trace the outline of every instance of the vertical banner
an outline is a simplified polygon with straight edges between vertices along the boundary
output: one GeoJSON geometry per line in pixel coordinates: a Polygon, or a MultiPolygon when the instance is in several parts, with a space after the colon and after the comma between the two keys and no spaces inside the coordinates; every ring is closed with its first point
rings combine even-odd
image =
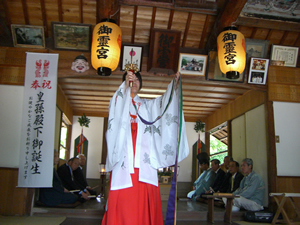
{"type": "Polygon", "coordinates": [[[55,126],[55,119],[57,84],[58,54],[36,53],[32,53],[26,52],[26,59],[23,109],[21,133],[21,140],[18,182],[18,187],[52,187],[53,167],[54,142],[55,126]]]}

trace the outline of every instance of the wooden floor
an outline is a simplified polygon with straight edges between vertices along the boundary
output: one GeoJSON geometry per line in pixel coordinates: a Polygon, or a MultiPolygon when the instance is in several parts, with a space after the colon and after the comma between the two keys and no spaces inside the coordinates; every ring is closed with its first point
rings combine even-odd
{"type": "MultiPolygon", "coordinates": [[[[75,208],[65,208],[33,207],[32,211],[32,215],[41,216],[67,216],[66,220],[60,225],[72,225],[76,224],[85,225],[100,225],[104,214],[105,199],[93,199],[80,205],[75,208]]],[[[198,202],[194,202],[186,199],[179,199],[177,202],[177,225],[182,225],[211,224],[206,222],[207,214],[207,204],[198,202]]],[[[215,221],[214,225],[220,225],[227,224],[223,222],[225,208],[215,207],[215,215],[214,217],[215,221]]],[[[239,212],[234,212],[232,215],[233,221],[239,221],[243,220],[244,211],[239,212]]],[[[167,206],[167,201],[162,201],[163,214],[165,219],[166,212],[167,206]]],[[[237,224],[236,222],[231,224],[237,224]]]]}

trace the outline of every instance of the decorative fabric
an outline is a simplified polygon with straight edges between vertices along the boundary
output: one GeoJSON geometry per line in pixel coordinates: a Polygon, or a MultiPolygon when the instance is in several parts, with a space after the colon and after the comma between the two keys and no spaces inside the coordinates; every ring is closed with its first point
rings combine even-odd
{"type": "MultiPolygon", "coordinates": [[[[137,113],[147,121],[152,121],[163,113],[165,108],[169,104],[164,116],[152,125],[147,125],[142,122],[138,116],[136,120],[139,128],[137,132],[136,149],[135,155],[133,155],[132,138],[130,138],[131,130],[130,122],[131,120],[131,115],[136,115],[136,109],[132,103],[130,95],[130,89],[124,90],[125,86],[124,81],[114,95],[110,103],[109,109],[108,128],[106,134],[108,152],[106,163],[106,171],[112,171],[111,189],[115,190],[132,187],[132,183],[130,175],[134,172],[134,168],[140,168],[139,181],[158,186],[157,168],[171,166],[175,164],[178,140],[178,109],[177,94],[173,89],[173,80],[169,85],[165,94],[155,99],[149,100],[141,99],[136,95],[134,101],[139,108],[137,113]],[[174,91],[171,101],[169,103],[170,96],[172,91],[174,91]]],[[[184,119],[182,119],[182,132],[180,138],[180,143],[178,161],[182,160],[188,155],[189,149],[186,136],[184,119]]]]}

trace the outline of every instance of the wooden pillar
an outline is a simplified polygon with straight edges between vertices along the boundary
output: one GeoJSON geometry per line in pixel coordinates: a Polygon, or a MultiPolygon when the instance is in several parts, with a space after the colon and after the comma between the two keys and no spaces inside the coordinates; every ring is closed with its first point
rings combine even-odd
{"type": "Polygon", "coordinates": [[[231,122],[233,121],[229,120],[231,121],[227,121],[227,140],[228,146],[227,144],[228,148],[228,156],[231,156],[232,158],[232,124],[231,122]]]}
{"type": "Polygon", "coordinates": [[[205,132],[205,141],[206,151],[209,156],[210,154],[210,133],[209,132],[205,132]]]}
{"type": "MultiPolygon", "coordinates": [[[[268,159],[267,157],[268,165],[268,193],[276,193],[277,191],[277,178],[276,153],[275,132],[274,119],[273,102],[271,101],[267,101],[266,108],[267,125],[268,135],[268,159]]],[[[277,207],[276,206],[276,204],[273,198],[269,197],[269,208],[277,207]]]]}

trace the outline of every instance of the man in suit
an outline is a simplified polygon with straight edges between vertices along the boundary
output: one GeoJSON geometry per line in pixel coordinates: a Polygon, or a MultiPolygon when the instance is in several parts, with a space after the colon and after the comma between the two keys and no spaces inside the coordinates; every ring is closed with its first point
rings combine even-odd
{"type": "Polygon", "coordinates": [[[86,160],[86,156],[85,158],[84,154],[80,154],[75,157],[79,159],[79,167],[75,170],[73,171],[73,175],[75,180],[81,187],[85,187],[89,192],[92,195],[96,195],[97,193],[89,186],[83,173],[83,166],[85,166],[86,160]]]}
{"type": "Polygon", "coordinates": [[[215,159],[211,160],[211,167],[214,172],[215,172],[216,176],[214,181],[211,187],[209,187],[213,190],[209,190],[205,192],[206,194],[214,192],[217,192],[220,188],[223,183],[225,177],[225,173],[220,167],[220,161],[218,159],[215,159]]]}
{"type": "Polygon", "coordinates": [[[224,181],[219,190],[219,192],[224,193],[231,193],[235,191],[240,185],[240,183],[244,176],[239,172],[239,163],[235,161],[231,161],[229,165],[229,171],[225,176],[225,177],[224,181]]]}
{"type": "Polygon", "coordinates": [[[69,163],[64,164],[57,169],[57,172],[65,188],[66,188],[69,190],[79,190],[78,194],[84,199],[87,200],[89,200],[90,193],[86,190],[84,186],[82,186],[78,183],[76,181],[74,178],[73,171],[75,171],[79,166],[79,159],[74,157],[67,162],[69,163]]]}
{"type": "MultiPolygon", "coordinates": [[[[51,188],[40,188],[39,196],[39,200],[43,203],[48,206],[55,206],[61,204],[71,204],[75,203],[78,199],[78,196],[74,194],[69,192],[66,188],[64,188],[62,183],[54,167],[53,170],[53,187],[51,188]]],[[[54,166],[58,164],[59,160],[58,153],[56,149],[54,152],[54,166]]]]}

